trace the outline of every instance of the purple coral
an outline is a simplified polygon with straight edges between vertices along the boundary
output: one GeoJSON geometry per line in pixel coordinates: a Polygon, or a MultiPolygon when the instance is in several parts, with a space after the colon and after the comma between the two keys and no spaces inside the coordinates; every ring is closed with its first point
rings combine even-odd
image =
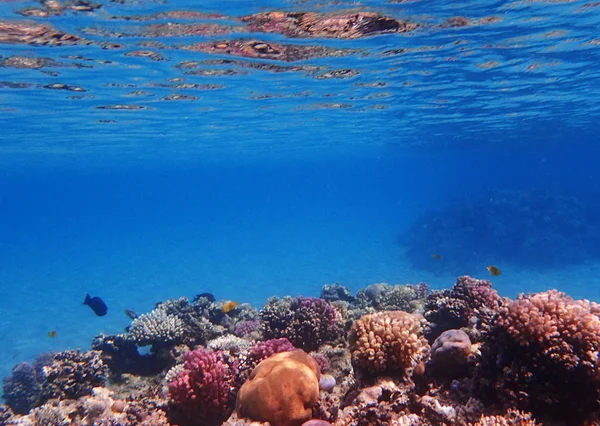
{"type": "Polygon", "coordinates": [[[171,403],[171,417],[175,417],[175,423],[184,425],[188,424],[219,425],[226,420],[230,413],[230,392],[232,385],[232,367],[227,363],[223,353],[219,351],[215,352],[201,348],[185,353],[183,369],[175,379],[168,384],[168,392],[171,403]]]}
{"type": "Polygon", "coordinates": [[[340,315],[333,306],[323,299],[298,297],[287,303],[281,303],[277,301],[267,304],[260,313],[262,324],[263,335],[267,338],[277,338],[286,337],[295,347],[310,351],[317,350],[323,343],[334,340],[340,337],[343,331],[340,315]]]}
{"type": "Polygon", "coordinates": [[[492,401],[499,400],[506,405],[531,412],[540,420],[547,418],[561,419],[570,424],[596,423],[595,419],[600,409],[600,367],[598,357],[600,350],[600,305],[586,300],[575,300],[555,290],[541,293],[522,295],[515,300],[502,306],[492,328],[482,348],[482,360],[477,371],[483,394],[492,401]]]}
{"type": "Polygon", "coordinates": [[[479,335],[489,328],[493,316],[499,309],[501,299],[489,280],[480,280],[467,276],[460,276],[451,290],[435,291],[431,293],[427,300],[424,316],[430,323],[430,327],[426,334],[430,342],[434,340],[443,332],[450,329],[459,329],[471,325],[475,325],[474,329],[469,331],[470,337],[477,341],[483,338],[479,335]]]}
{"type": "Polygon", "coordinates": [[[3,385],[4,398],[8,406],[17,414],[26,414],[37,405],[41,392],[41,388],[34,365],[28,362],[23,362],[12,368],[12,375],[4,378],[3,385]]]}
{"type": "Polygon", "coordinates": [[[243,321],[237,324],[234,330],[234,334],[239,337],[243,337],[251,334],[256,331],[260,329],[260,321],[256,320],[246,320],[248,321],[243,321]]]}
{"type": "Polygon", "coordinates": [[[42,384],[42,389],[39,402],[44,403],[51,399],[76,399],[91,394],[94,387],[102,387],[106,382],[108,374],[108,369],[102,361],[100,352],[96,351],[89,351],[83,352],[76,350],[69,350],[55,354],[51,363],[44,368],[45,378],[42,384]]]}

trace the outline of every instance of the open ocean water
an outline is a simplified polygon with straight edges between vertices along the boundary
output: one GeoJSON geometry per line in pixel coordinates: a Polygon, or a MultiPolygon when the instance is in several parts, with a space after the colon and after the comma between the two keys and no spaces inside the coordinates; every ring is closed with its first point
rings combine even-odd
{"type": "Polygon", "coordinates": [[[123,311],[149,312],[158,301],[211,291],[217,298],[262,305],[270,295],[318,295],[323,284],[339,282],[355,291],[375,282],[428,284],[433,288],[450,287],[461,273],[489,279],[504,297],[556,287],[572,296],[600,301],[598,127],[600,116],[600,4],[589,1],[299,1],[287,0],[243,1],[18,1],[0,1],[0,322],[1,326],[0,375],[7,375],[14,364],[50,350],[88,347],[96,333],[120,333],[130,322],[123,311]],[[350,29],[321,23],[324,15],[378,13],[375,23],[350,29]],[[309,12],[321,14],[313,26],[281,25],[282,13],[309,12]],[[107,317],[97,317],[82,303],[86,293],[103,298],[110,308],[107,317]],[[491,278],[485,266],[497,265],[503,274],[491,278]]]}

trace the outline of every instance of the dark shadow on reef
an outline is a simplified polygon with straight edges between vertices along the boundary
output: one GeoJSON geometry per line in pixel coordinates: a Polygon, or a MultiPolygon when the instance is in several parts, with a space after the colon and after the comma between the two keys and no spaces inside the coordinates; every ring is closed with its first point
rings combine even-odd
{"type": "Polygon", "coordinates": [[[415,222],[406,233],[398,236],[398,242],[406,251],[406,255],[414,267],[423,270],[453,272],[502,261],[518,266],[531,269],[551,269],[593,260],[600,256],[600,204],[597,197],[578,197],[569,193],[538,190],[519,191],[507,190],[488,190],[473,197],[459,200],[424,212],[415,222]]]}

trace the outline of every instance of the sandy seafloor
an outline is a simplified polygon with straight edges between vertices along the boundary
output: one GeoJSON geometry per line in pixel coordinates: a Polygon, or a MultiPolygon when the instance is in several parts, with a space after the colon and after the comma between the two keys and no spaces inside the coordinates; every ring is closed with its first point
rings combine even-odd
{"type": "Polygon", "coordinates": [[[355,291],[374,282],[403,283],[427,282],[432,288],[451,287],[458,274],[470,274],[479,278],[490,278],[502,297],[557,288],[575,297],[600,300],[600,264],[576,265],[561,269],[525,270],[497,260],[503,275],[491,278],[485,268],[435,274],[410,268],[395,238],[427,207],[457,195],[486,188],[577,187],[583,175],[569,174],[569,179],[554,172],[552,158],[542,166],[514,169],[519,162],[533,164],[530,156],[485,164],[486,153],[466,158],[464,152],[457,156],[380,152],[376,155],[290,160],[227,163],[221,162],[136,168],[77,168],[4,170],[0,193],[2,201],[2,255],[0,269],[0,320],[2,335],[0,374],[7,375],[14,364],[50,350],[87,347],[96,333],[118,333],[131,322],[123,311],[127,308],[139,313],[150,311],[158,301],[210,291],[219,299],[231,299],[260,306],[270,296],[296,295],[317,296],[323,284],[339,282],[355,291]],[[96,317],[82,302],[86,292],[103,298],[110,308],[107,317],[96,317]],[[59,335],[52,340],[46,333],[55,329],[59,335]],[[463,164],[479,165],[466,170],[463,164]]]}

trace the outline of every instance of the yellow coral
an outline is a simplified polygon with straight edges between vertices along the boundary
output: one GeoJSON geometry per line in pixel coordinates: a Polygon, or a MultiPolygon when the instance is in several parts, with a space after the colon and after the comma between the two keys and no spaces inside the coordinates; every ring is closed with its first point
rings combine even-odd
{"type": "Polygon", "coordinates": [[[392,372],[403,372],[408,375],[412,374],[412,370],[426,357],[429,351],[429,346],[423,335],[422,325],[424,320],[420,315],[399,311],[385,311],[366,315],[353,323],[349,336],[350,348],[352,352],[352,363],[355,369],[371,373],[392,372]]]}

